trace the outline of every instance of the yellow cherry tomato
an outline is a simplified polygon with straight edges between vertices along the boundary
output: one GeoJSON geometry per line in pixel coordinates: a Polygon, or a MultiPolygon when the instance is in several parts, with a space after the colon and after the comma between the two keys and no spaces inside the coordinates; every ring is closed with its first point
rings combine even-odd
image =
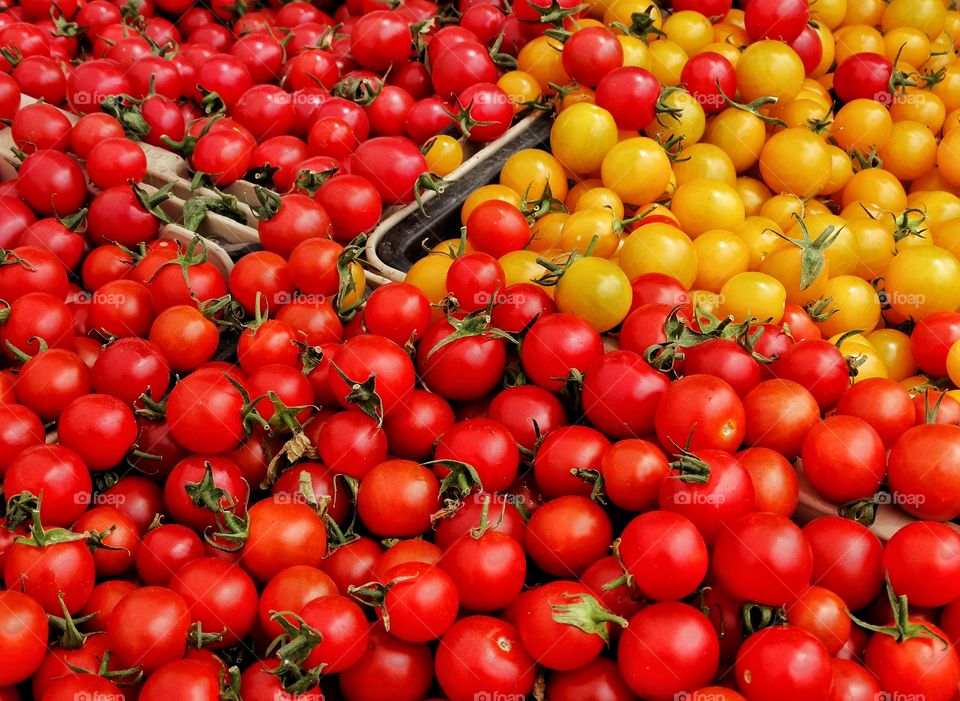
{"type": "Polygon", "coordinates": [[[543,196],[545,188],[549,185],[552,196],[562,201],[566,198],[568,189],[566,176],[563,166],[557,158],[548,152],[538,149],[524,149],[510,156],[505,163],[500,174],[499,182],[525,197],[529,201],[538,200],[543,196]]]}
{"type": "Polygon", "coordinates": [[[477,206],[483,202],[490,200],[497,200],[507,202],[513,205],[519,209],[522,203],[522,195],[518,192],[510,187],[500,184],[490,184],[479,187],[468,196],[464,202],[461,209],[461,224],[465,225],[470,215],[477,206]]]}
{"type": "MultiPolygon", "coordinates": [[[[432,304],[437,304],[447,295],[446,282],[446,275],[453,262],[453,258],[447,255],[432,253],[414,263],[407,273],[405,281],[421,290],[432,304]]],[[[434,309],[434,318],[439,318],[440,310],[434,309]]]]}
{"type": "Polygon", "coordinates": [[[661,83],[667,86],[675,86],[679,84],[681,71],[688,59],[688,55],[680,45],[667,39],[663,39],[653,42],[649,45],[650,63],[650,70],[661,83]]]}
{"type": "Polygon", "coordinates": [[[712,42],[707,44],[697,53],[705,53],[710,52],[719,54],[726,58],[735,68],[740,56],[740,51],[737,45],[723,41],[718,41],[716,39],[712,42]]]}
{"type": "Polygon", "coordinates": [[[788,193],[804,198],[811,197],[819,193],[828,182],[831,172],[831,157],[824,141],[808,130],[795,128],[784,130],[772,136],[763,147],[759,158],[760,171],[764,181],[773,192],[788,193]]]}
{"type": "Polygon", "coordinates": [[[678,88],[666,90],[661,97],[661,102],[669,108],[669,112],[658,115],[656,120],[643,129],[646,135],[663,143],[682,138],[681,145],[687,147],[697,143],[703,136],[706,124],[705,114],[701,105],[690,93],[678,88]]]}
{"type": "Polygon", "coordinates": [[[723,285],[732,277],[749,269],[750,251],[743,239],[730,231],[715,229],[703,233],[693,241],[699,262],[697,277],[694,283],[696,288],[718,293],[723,285]]]}
{"type": "Polygon", "coordinates": [[[846,219],[846,226],[856,241],[858,253],[856,266],[852,274],[867,280],[873,280],[882,276],[893,258],[896,250],[896,245],[891,229],[875,219],[867,217],[846,219]]]}
{"type": "Polygon", "coordinates": [[[708,47],[714,44],[723,44],[737,48],[742,47],[750,42],[749,36],[742,26],[738,26],[726,20],[713,24],[713,43],[707,45],[708,47]]]}
{"type": "Polygon", "coordinates": [[[678,186],[691,181],[701,179],[717,181],[733,187],[736,182],[736,169],[730,157],[718,146],[707,143],[696,143],[682,149],[680,158],[672,165],[678,186]]]}
{"type": "Polygon", "coordinates": [[[707,231],[716,228],[733,230],[742,225],[745,215],[743,204],[736,190],[731,186],[719,181],[698,179],[680,185],[674,194],[671,204],[671,210],[676,216],[682,228],[692,239],[707,231]]]}
{"type": "Polygon", "coordinates": [[[823,310],[831,315],[817,324],[824,336],[844,333],[856,329],[866,332],[872,331],[881,321],[881,304],[878,294],[871,284],[861,278],[851,275],[840,275],[830,279],[826,286],[826,297],[833,299],[823,310]]]}
{"type": "MultiPolygon", "coordinates": [[[[825,258],[830,264],[830,275],[843,275],[852,274],[856,268],[859,255],[856,240],[853,233],[847,228],[845,220],[831,213],[810,213],[809,208],[807,213],[802,220],[802,224],[807,230],[811,240],[815,240],[830,228],[835,237],[832,243],[824,251],[825,258]]],[[[790,238],[799,239],[803,237],[803,230],[800,222],[795,221],[793,226],[788,230],[787,234],[790,238]]]]}
{"type": "Polygon", "coordinates": [[[946,362],[948,376],[955,387],[960,386],[960,340],[952,344],[948,351],[946,362]]]}
{"type": "Polygon", "coordinates": [[[842,24],[844,25],[865,24],[871,26],[879,25],[882,19],[886,5],[885,0],[856,0],[852,1],[848,0],[846,11],[842,24]]]}
{"type": "Polygon", "coordinates": [[[829,343],[836,346],[846,355],[853,350],[859,348],[874,351],[874,347],[867,337],[867,336],[861,333],[854,333],[848,335],[844,333],[838,333],[827,338],[829,343]]]}
{"type": "Polygon", "coordinates": [[[544,35],[535,38],[524,45],[517,57],[517,68],[534,77],[543,92],[551,95],[555,91],[549,87],[549,83],[562,86],[570,82],[570,78],[563,67],[561,55],[563,43],[544,35]]]}
{"type": "Polygon", "coordinates": [[[948,10],[945,20],[944,32],[951,40],[954,49],[960,49],[960,13],[956,10],[948,10]]]}
{"type": "Polygon", "coordinates": [[[743,272],[734,276],[725,283],[720,292],[720,312],[722,316],[732,316],[736,322],[742,322],[754,317],[763,322],[778,323],[783,316],[786,297],[784,286],[775,278],[760,272],[743,272]]]}
{"type": "Polygon", "coordinates": [[[802,250],[791,244],[772,251],[759,265],[759,271],[764,273],[778,280],[784,286],[787,302],[803,306],[825,296],[825,292],[829,278],[829,261],[825,260],[821,272],[812,278],[808,272],[807,280],[803,280],[803,267],[802,250]]]}
{"type": "Polygon", "coordinates": [[[889,140],[892,129],[892,119],[887,107],[874,100],[864,99],[856,99],[845,104],[836,114],[830,129],[830,133],[840,147],[848,152],[858,149],[867,154],[871,148],[882,148],[889,140]]]}
{"type": "Polygon", "coordinates": [[[564,203],[568,211],[575,210],[581,196],[591,189],[598,187],[602,187],[602,181],[598,178],[590,178],[579,181],[569,188],[568,193],[565,199],[564,203]]]}
{"type": "Polygon", "coordinates": [[[510,98],[515,113],[522,111],[530,104],[536,103],[542,97],[542,90],[536,78],[531,74],[524,71],[515,70],[504,73],[498,80],[497,84],[510,98]]]}
{"type": "Polygon", "coordinates": [[[674,226],[663,223],[651,223],[638,228],[627,237],[619,253],[619,265],[630,280],[642,274],[656,272],[672,276],[688,289],[696,279],[698,267],[697,253],[692,241],[684,232],[674,226]]]}
{"type": "Polygon", "coordinates": [[[461,165],[463,160],[463,150],[459,141],[448,135],[441,134],[428,141],[424,155],[429,171],[443,177],[449,175],[461,165]]]}
{"type": "Polygon", "coordinates": [[[932,39],[942,32],[946,19],[947,7],[942,0],[891,0],[882,15],[881,26],[887,32],[899,27],[912,27],[918,29],[932,39]]]}
{"type": "Polygon", "coordinates": [[[846,184],[853,175],[853,168],[851,160],[848,154],[841,148],[828,144],[827,149],[831,158],[831,167],[830,176],[827,182],[823,187],[821,191],[822,195],[830,195],[840,191],[846,184]]]}
{"type": "Polygon", "coordinates": [[[736,66],[737,82],[739,91],[744,101],[751,102],[761,97],[772,96],[783,102],[793,100],[801,90],[805,73],[802,62],[797,54],[788,46],[782,42],[770,40],[762,40],[747,46],[736,66]]]}
{"type": "Polygon", "coordinates": [[[875,349],[878,356],[887,368],[889,378],[900,383],[915,374],[917,369],[912,355],[909,336],[898,330],[885,328],[875,330],[869,333],[867,337],[875,349]]]}
{"type": "MultiPolygon", "coordinates": [[[[818,0],[811,4],[811,12],[812,16],[818,23],[822,23],[831,29],[836,29],[844,20],[848,4],[848,0],[818,0]]],[[[851,0],[856,3],[859,0],[851,0]]]]}
{"type": "Polygon", "coordinates": [[[553,153],[566,168],[577,174],[591,173],[599,169],[607,153],[618,141],[618,132],[616,123],[609,111],[592,104],[582,103],[573,106],[559,114],[552,126],[550,134],[550,142],[553,153]]]}
{"type": "Polygon", "coordinates": [[[814,78],[821,78],[828,74],[835,62],[836,54],[836,44],[835,37],[830,27],[823,23],[819,23],[814,29],[821,42],[821,58],[817,66],[812,70],[810,75],[814,78]]]}
{"type": "Polygon", "coordinates": [[[937,227],[933,237],[935,245],[949,252],[955,256],[960,256],[960,219],[953,219],[945,222],[937,227]]]}
{"type": "Polygon", "coordinates": [[[563,212],[550,212],[536,221],[531,228],[531,240],[527,247],[532,251],[543,252],[553,248],[559,247],[563,227],[570,215],[563,212]]]}
{"type": "Polygon", "coordinates": [[[790,102],[774,104],[770,108],[770,115],[779,119],[784,122],[787,128],[802,128],[811,130],[826,137],[825,125],[831,121],[831,107],[823,104],[823,100],[818,97],[807,97],[806,91],[801,91],[797,98],[790,102]]]}
{"type": "Polygon", "coordinates": [[[570,215],[564,224],[561,234],[560,247],[565,250],[586,255],[588,248],[592,245],[591,255],[607,259],[615,253],[619,245],[620,241],[617,231],[617,221],[612,212],[606,209],[599,210],[579,210],[570,215]]]}
{"type": "Polygon", "coordinates": [[[640,205],[653,201],[663,193],[669,183],[672,172],[669,158],[659,144],[647,137],[636,137],[620,141],[606,154],[601,166],[601,176],[604,186],[614,191],[624,203],[640,205]]]}
{"type": "Polygon", "coordinates": [[[557,112],[561,113],[576,105],[585,103],[590,104],[595,104],[595,91],[591,88],[586,86],[578,85],[567,90],[563,96],[555,103],[557,112]]]}
{"type": "MultiPolygon", "coordinates": [[[[457,254],[461,244],[461,239],[450,238],[433,245],[430,249],[431,253],[445,254],[449,256],[457,254]]],[[[464,241],[464,253],[472,252],[473,248],[469,241],[464,241]]]]}
{"type": "Polygon", "coordinates": [[[615,0],[608,4],[603,14],[603,23],[607,26],[611,26],[615,23],[630,27],[633,22],[633,15],[637,13],[649,14],[651,34],[644,38],[656,38],[655,31],[661,29],[663,25],[663,18],[659,7],[651,0],[615,0]]]}
{"type": "Polygon", "coordinates": [[[799,197],[789,194],[777,194],[767,199],[761,208],[760,215],[773,221],[783,230],[791,228],[795,222],[795,218],[804,216],[807,211],[806,203],[799,197]]]}
{"type": "Polygon", "coordinates": [[[885,276],[885,289],[887,300],[893,309],[903,316],[919,320],[936,311],[954,311],[960,304],[960,263],[957,258],[947,251],[936,246],[922,246],[908,248],[898,253],[888,267],[885,276]]]}
{"type": "Polygon", "coordinates": [[[852,379],[853,385],[871,378],[887,378],[889,375],[887,367],[883,362],[879,354],[874,350],[861,346],[857,346],[851,354],[844,353],[845,357],[850,358],[855,358],[856,372],[852,379]]]}
{"type": "Polygon", "coordinates": [[[954,185],[945,179],[938,168],[934,167],[916,179],[911,184],[911,192],[938,191],[944,191],[952,194],[956,194],[960,193],[960,186],[954,185]]]}
{"type": "Polygon", "coordinates": [[[910,181],[918,177],[933,167],[936,163],[938,145],[933,133],[924,125],[918,122],[905,120],[894,123],[888,142],[877,152],[883,163],[883,168],[898,179],[904,181],[910,181]]]}
{"type": "Polygon", "coordinates": [[[920,122],[935,134],[939,133],[943,127],[946,117],[946,112],[943,101],[934,92],[914,87],[908,87],[905,92],[895,95],[890,105],[890,114],[894,122],[910,120],[920,122]]]}
{"type": "Polygon", "coordinates": [[[917,192],[908,196],[907,202],[909,207],[922,210],[926,218],[926,224],[935,231],[937,227],[950,220],[960,217],[960,198],[951,192],[933,190],[924,192],[917,192]]]}
{"type": "Polygon", "coordinates": [[[888,30],[884,36],[885,56],[892,61],[899,59],[917,66],[921,65],[929,58],[931,50],[931,43],[929,38],[921,31],[915,28],[903,26],[888,30]]]}
{"type": "Polygon", "coordinates": [[[554,297],[558,311],[572,313],[586,320],[599,332],[605,332],[621,323],[626,317],[630,310],[632,302],[632,290],[630,281],[621,269],[615,264],[602,258],[589,257],[576,260],[569,265],[557,284],[554,297]]]}
{"type": "Polygon", "coordinates": [[[838,65],[846,61],[849,57],[858,53],[873,53],[884,56],[885,46],[882,34],[873,27],[865,24],[846,24],[835,32],[835,59],[838,65]]]}
{"type": "Polygon", "coordinates": [[[705,142],[721,148],[729,158],[738,174],[752,167],[757,161],[767,137],[766,126],[762,120],[751,112],[731,107],[723,110],[714,116],[707,127],[704,137],[705,142]]]}
{"type": "Polygon", "coordinates": [[[628,35],[617,35],[623,51],[623,66],[636,67],[643,68],[650,71],[652,60],[648,47],[640,38],[628,35]]]}
{"type": "Polygon", "coordinates": [[[956,186],[960,186],[960,130],[954,129],[947,134],[941,141],[938,148],[936,161],[940,173],[947,181],[956,186]]]}
{"type": "Polygon", "coordinates": [[[841,205],[845,207],[852,202],[858,201],[864,203],[873,204],[886,211],[900,211],[906,207],[906,193],[902,184],[896,177],[889,172],[880,168],[869,168],[858,172],[848,181],[842,192],[841,205]]]}
{"type": "MultiPolygon", "coordinates": [[[[498,260],[505,273],[506,285],[529,282],[533,281],[548,272],[547,268],[536,261],[540,254],[531,250],[516,250],[501,256],[498,260]]],[[[549,291],[549,287],[544,289],[549,291]]]]}
{"type": "Polygon", "coordinates": [[[677,44],[685,51],[688,56],[693,56],[700,52],[706,45],[712,41],[714,36],[713,27],[709,19],[697,11],[683,10],[674,13],[665,19],[662,27],[667,39],[677,44]]]}
{"type": "Polygon", "coordinates": [[[955,62],[945,67],[943,75],[941,80],[932,86],[931,92],[941,99],[944,105],[946,112],[951,112],[956,109],[960,108],[960,65],[955,62]]]}
{"type": "Polygon", "coordinates": [[[609,209],[618,220],[624,218],[624,206],[622,201],[613,190],[601,186],[592,188],[584,192],[578,199],[574,207],[574,211],[588,210],[592,209],[596,210],[609,209]]]}
{"type": "Polygon", "coordinates": [[[773,251],[790,244],[781,237],[782,228],[776,221],[764,216],[750,216],[745,219],[743,224],[733,231],[747,244],[750,256],[750,270],[757,270],[765,258],[773,251]]]}
{"type": "Polygon", "coordinates": [[[746,176],[739,176],[737,180],[735,187],[739,194],[744,205],[746,216],[751,217],[759,214],[764,202],[770,198],[772,194],[768,187],[762,181],[746,176]]]}

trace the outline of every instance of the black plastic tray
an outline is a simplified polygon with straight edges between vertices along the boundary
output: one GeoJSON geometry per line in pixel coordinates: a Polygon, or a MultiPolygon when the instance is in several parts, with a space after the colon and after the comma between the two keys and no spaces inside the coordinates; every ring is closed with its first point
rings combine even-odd
{"type": "Polygon", "coordinates": [[[496,151],[488,158],[448,186],[442,195],[425,202],[423,211],[416,209],[395,225],[377,242],[376,252],[382,263],[404,272],[427,253],[424,246],[429,247],[446,239],[458,237],[460,232],[460,213],[462,205],[468,196],[479,187],[496,181],[503,166],[510,156],[521,150],[541,147],[549,143],[549,137],[552,119],[537,119],[530,124],[529,128],[515,138],[504,148],[496,151]]]}

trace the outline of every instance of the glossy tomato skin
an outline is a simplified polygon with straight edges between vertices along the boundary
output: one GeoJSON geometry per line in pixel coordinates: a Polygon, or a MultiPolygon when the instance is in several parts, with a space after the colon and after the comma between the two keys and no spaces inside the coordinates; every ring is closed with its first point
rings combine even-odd
{"type": "Polygon", "coordinates": [[[827,341],[819,340],[809,340],[795,344],[770,366],[776,377],[793,381],[809,389],[823,412],[835,406],[850,383],[849,372],[844,358],[837,347],[827,341]]]}
{"type": "Polygon", "coordinates": [[[905,596],[917,606],[928,607],[938,607],[946,604],[960,596],[960,557],[960,535],[947,524],[914,522],[897,531],[887,544],[883,558],[884,569],[891,584],[897,593],[905,596]],[[922,575],[914,563],[924,561],[922,575]]]}
{"type": "Polygon", "coordinates": [[[440,508],[439,481],[429,469],[411,461],[403,460],[388,460],[374,467],[361,482],[357,499],[358,514],[365,525],[374,533],[383,537],[416,537],[430,529],[430,515],[440,508]]]}
{"type": "Polygon", "coordinates": [[[888,462],[888,476],[891,493],[896,496],[897,504],[909,513],[924,519],[944,520],[954,518],[960,511],[960,436],[960,427],[940,424],[923,424],[909,429],[899,437],[890,452],[888,462]]]}
{"type": "Polygon", "coordinates": [[[910,337],[911,354],[920,370],[933,377],[939,378],[947,376],[947,354],[953,343],[960,339],[960,312],[941,311],[926,316],[918,322],[910,337]]]}
{"type": "Polygon", "coordinates": [[[748,698],[760,701],[774,701],[778,699],[790,699],[794,701],[816,698],[826,698],[832,686],[833,672],[829,654],[824,646],[810,633],[792,626],[776,626],[762,629],[746,640],[737,658],[736,671],[738,687],[748,694],[748,698]]]}
{"type": "Polygon", "coordinates": [[[58,595],[63,593],[64,605],[72,613],[79,611],[92,593],[95,576],[93,557],[84,541],[73,541],[40,547],[15,542],[9,547],[4,564],[4,580],[8,589],[15,589],[29,595],[51,615],[63,615],[58,595]]]}
{"type": "Polygon", "coordinates": [[[254,504],[248,511],[249,535],[241,553],[241,564],[258,581],[265,582],[287,567],[297,565],[319,566],[327,552],[327,540],[323,521],[314,509],[303,503],[290,503],[286,501],[268,499],[254,504]]]}
{"type": "MultiPolygon", "coordinates": [[[[374,376],[374,389],[380,397],[384,416],[388,414],[406,398],[413,389],[415,378],[414,366],[409,357],[398,344],[382,337],[366,335],[352,338],[345,342],[333,357],[333,362],[351,382],[364,382],[374,376]]],[[[330,377],[331,389],[344,408],[357,410],[346,398],[353,388],[335,371],[330,377]]]]}
{"type": "Polygon", "coordinates": [[[118,663],[125,665],[141,665],[146,670],[153,671],[164,664],[182,657],[186,651],[187,635],[190,619],[186,603],[180,595],[166,588],[154,587],[142,587],[131,592],[120,601],[114,609],[107,627],[108,641],[118,663]]]}
{"type": "Polygon", "coordinates": [[[851,611],[860,610],[872,601],[881,589],[884,576],[882,561],[883,548],[877,536],[864,526],[853,521],[835,516],[826,516],[812,520],[802,529],[811,547],[813,556],[812,583],[833,591],[842,597],[851,611]]]}
{"type": "Polygon", "coordinates": [[[876,431],[864,420],[850,416],[833,416],[825,419],[814,426],[805,437],[801,455],[805,473],[817,491],[832,501],[843,502],[870,497],[876,492],[885,474],[886,460],[884,445],[876,431]]]}
{"type": "Polygon", "coordinates": [[[433,681],[433,658],[426,644],[405,642],[389,634],[379,625],[370,630],[370,647],[357,663],[339,674],[340,689],[346,701],[377,701],[382,695],[384,688],[389,688],[391,697],[399,701],[419,701],[427,695],[433,681]]]}
{"type": "Polygon", "coordinates": [[[26,492],[35,495],[44,494],[40,506],[40,514],[45,527],[68,527],[80,517],[89,505],[92,488],[90,475],[80,456],[68,448],[57,445],[36,445],[24,450],[10,463],[5,474],[4,488],[11,497],[26,492]]]}
{"type": "Polygon", "coordinates": [[[468,401],[485,396],[499,383],[506,366],[506,349],[504,339],[482,335],[460,338],[440,346],[439,345],[456,331],[447,319],[440,319],[426,329],[418,347],[417,369],[427,387],[448,400],[468,401]]]}
{"type": "Polygon", "coordinates": [[[866,666],[877,678],[883,691],[893,694],[920,694],[923,698],[938,701],[947,701],[953,697],[960,675],[960,662],[954,649],[942,641],[948,638],[944,632],[931,623],[912,617],[909,622],[924,625],[932,635],[911,638],[899,643],[890,635],[874,634],[867,647],[864,660],[866,666]]]}
{"type": "Polygon", "coordinates": [[[386,434],[390,449],[397,457],[413,460],[424,460],[428,458],[433,447],[440,435],[455,424],[456,418],[453,410],[444,398],[426,390],[414,389],[405,401],[385,419],[383,429],[386,434]]]}
{"type": "Polygon", "coordinates": [[[502,620],[486,616],[468,616],[455,623],[441,639],[436,656],[435,672],[441,688],[450,701],[473,701],[479,694],[492,693],[526,695],[534,686],[536,664],[521,643],[519,631],[512,625],[502,620]]]}
{"type": "Polygon", "coordinates": [[[715,677],[719,663],[719,644],[717,635],[709,621],[699,610],[680,602],[657,603],[642,610],[631,619],[621,638],[618,650],[618,665],[625,682],[637,696],[654,701],[671,701],[680,692],[706,685],[715,677]]]}
{"type": "Polygon", "coordinates": [[[812,576],[813,558],[810,545],[800,528],[784,517],[770,513],[757,512],[741,517],[721,533],[715,544],[712,555],[712,569],[720,585],[737,599],[777,606],[792,600],[806,589],[812,576]]]}
{"type": "Polygon", "coordinates": [[[690,375],[672,383],[663,395],[657,409],[655,420],[656,432],[662,446],[679,446],[690,450],[713,449],[735,452],[743,442],[745,431],[745,417],[743,404],[731,386],[721,379],[707,375],[690,375]]]}
{"type": "Polygon", "coordinates": [[[694,523],[684,516],[667,511],[650,511],[634,519],[624,528],[617,551],[625,571],[633,576],[637,587],[644,596],[655,601],[677,601],[689,595],[697,589],[706,575],[708,564],[707,546],[694,523]]]}
{"type": "Polygon", "coordinates": [[[559,392],[572,369],[583,371],[603,354],[602,340],[596,330],[587,322],[572,314],[557,313],[541,317],[528,331],[521,348],[521,359],[524,371],[534,383],[554,393],[559,392]]]}
{"type": "Polygon", "coordinates": [[[693,522],[708,544],[713,545],[720,533],[726,530],[731,523],[755,510],[755,491],[749,474],[732,454],[717,450],[706,449],[697,451],[692,455],[706,465],[707,481],[701,484],[699,478],[693,479],[684,471],[682,457],[679,470],[675,468],[661,484],[658,500],[660,508],[684,515],[693,522]]]}
{"type": "Polygon", "coordinates": [[[607,435],[616,438],[640,437],[651,434],[654,429],[654,419],[658,403],[671,384],[667,376],[653,369],[641,356],[629,351],[619,350],[606,353],[587,367],[582,394],[583,410],[590,421],[607,435]]]}
{"type": "Polygon", "coordinates": [[[613,539],[612,526],[609,517],[603,509],[585,496],[561,496],[546,503],[535,511],[528,525],[527,549],[533,562],[544,571],[555,576],[579,575],[593,562],[606,554],[613,539]]]}
{"type": "Polygon", "coordinates": [[[684,350],[683,367],[686,375],[703,374],[713,375],[726,381],[736,392],[742,398],[761,381],[761,365],[737,343],[728,339],[712,339],[684,350]]]}
{"type": "Polygon", "coordinates": [[[487,417],[498,422],[510,431],[518,445],[532,451],[538,438],[537,428],[541,437],[567,423],[566,410],[556,396],[545,390],[534,385],[523,385],[515,387],[507,388],[497,394],[489,404],[487,417]]]}
{"type": "MultiPolygon", "coordinates": [[[[493,492],[501,492],[507,489],[516,478],[520,460],[520,455],[511,435],[505,428],[496,422],[488,419],[472,419],[456,424],[439,437],[434,454],[435,460],[451,460],[466,463],[476,470],[484,489],[493,492]]],[[[445,477],[448,471],[441,466],[437,466],[444,473],[437,476],[445,477]]]]}
{"type": "Polygon", "coordinates": [[[170,588],[183,597],[188,607],[192,622],[199,622],[204,631],[222,633],[224,638],[210,645],[214,650],[231,646],[247,636],[253,628],[256,618],[257,593],[253,580],[238,566],[215,557],[205,557],[188,562],[181,567],[170,582],[170,588]]]}
{"type": "Polygon", "coordinates": [[[602,433],[585,426],[574,425],[561,427],[545,436],[538,446],[533,460],[534,476],[542,494],[548,498],[566,495],[590,496],[593,486],[588,480],[572,473],[576,470],[600,471],[602,458],[611,445],[602,433]]]}
{"type": "Polygon", "coordinates": [[[915,417],[913,402],[909,394],[902,385],[886,378],[870,378],[852,386],[846,390],[837,406],[837,414],[856,416],[864,420],[874,428],[887,448],[892,447],[903,433],[913,426],[915,417]]]}
{"type": "Polygon", "coordinates": [[[0,637],[0,645],[9,663],[0,676],[0,683],[4,686],[16,684],[29,678],[40,666],[46,653],[46,640],[48,629],[46,617],[41,607],[27,595],[15,590],[8,590],[0,593],[0,618],[4,623],[0,637]]]}
{"type": "Polygon", "coordinates": [[[747,445],[775,450],[789,459],[799,455],[808,432],[819,421],[820,410],[814,397],[804,386],[789,380],[773,379],[760,382],[743,400],[746,419],[745,441],[747,445]]]}

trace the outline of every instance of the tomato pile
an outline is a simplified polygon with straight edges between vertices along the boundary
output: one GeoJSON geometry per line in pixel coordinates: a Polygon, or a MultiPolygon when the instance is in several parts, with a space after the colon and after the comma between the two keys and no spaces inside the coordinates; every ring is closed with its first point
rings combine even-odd
{"type": "Polygon", "coordinates": [[[5,511],[0,533],[0,701],[232,700],[453,701],[853,701],[960,700],[960,225],[960,14],[943,0],[682,0],[661,7],[648,1],[492,0],[254,4],[171,0],[2,0],[0,33],[0,141],[0,399],[0,467],[5,511]],[[379,225],[385,211],[442,192],[475,145],[497,142],[522,114],[550,120],[549,146],[506,152],[498,180],[465,195],[458,231],[446,229],[400,281],[371,285],[365,250],[391,234],[379,225]],[[227,216],[260,245],[226,253],[193,230],[227,216]]]}

